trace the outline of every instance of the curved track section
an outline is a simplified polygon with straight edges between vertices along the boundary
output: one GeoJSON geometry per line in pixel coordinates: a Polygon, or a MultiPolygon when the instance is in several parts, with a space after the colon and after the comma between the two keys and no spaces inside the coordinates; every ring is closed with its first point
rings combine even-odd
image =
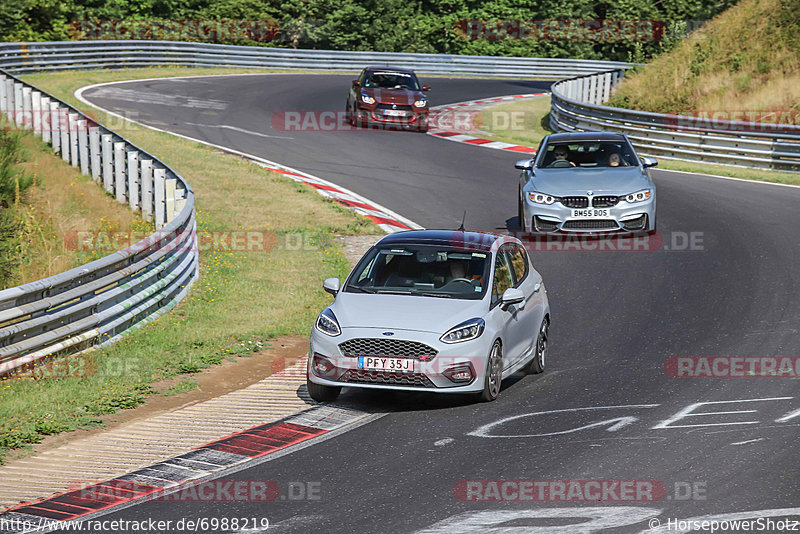
{"type": "MultiPolygon", "coordinates": [[[[547,282],[553,313],[552,341],[547,373],[508,379],[498,402],[478,405],[464,399],[418,394],[349,393],[342,398],[344,404],[376,407],[393,413],[357,430],[238,473],[229,478],[320,483],[319,499],[279,499],[271,503],[150,502],[111,514],[108,519],[263,516],[282,532],[422,531],[451,532],[507,528],[501,532],[640,532],[648,530],[648,518],[671,519],[720,514],[791,508],[798,503],[800,400],[796,380],[784,378],[682,379],[667,376],[664,362],[674,356],[798,356],[799,352],[800,239],[799,189],[656,170],[654,175],[659,191],[659,228],[665,246],[653,251],[534,251],[534,261],[547,282]],[[464,501],[466,480],[623,480],[658,481],[666,491],[655,500],[619,501],[476,500],[484,491],[464,501]],[[686,484],[698,490],[684,499],[686,484]]],[[[469,228],[493,230],[515,227],[517,175],[512,166],[519,156],[457,144],[411,132],[281,132],[270,127],[271,116],[282,110],[342,110],[349,75],[266,75],[135,82],[97,88],[83,94],[91,102],[145,123],[277,161],[343,185],[427,227],[457,227],[465,208],[469,228]]],[[[437,104],[546,89],[541,82],[433,79],[431,98],[437,104]]]]}

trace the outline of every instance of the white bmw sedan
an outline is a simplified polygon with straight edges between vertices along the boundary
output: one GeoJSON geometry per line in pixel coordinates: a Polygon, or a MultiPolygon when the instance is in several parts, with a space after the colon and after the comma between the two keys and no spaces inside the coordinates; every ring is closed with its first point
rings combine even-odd
{"type": "Polygon", "coordinates": [[[504,378],[523,368],[532,373],[542,373],[546,363],[550,309],[543,281],[521,242],[509,236],[459,231],[422,230],[389,234],[373,246],[360,261],[343,284],[335,278],[325,280],[323,288],[335,296],[334,302],[319,315],[311,332],[307,384],[310,396],[317,401],[334,401],[343,387],[373,388],[450,393],[476,393],[484,402],[497,399],[504,378]]]}

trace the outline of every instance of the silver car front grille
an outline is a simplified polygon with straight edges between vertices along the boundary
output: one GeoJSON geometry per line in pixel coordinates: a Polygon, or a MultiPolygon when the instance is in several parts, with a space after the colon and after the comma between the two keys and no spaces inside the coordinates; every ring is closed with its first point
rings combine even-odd
{"type": "Polygon", "coordinates": [[[598,208],[603,208],[612,207],[617,205],[619,201],[619,196],[595,196],[592,202],[592,206],[598,208]]]}
{"type": "Polygon", "coordinates": [[[434,357],[439,351],[423,343],[412,341],[392,339],[372,338],[356,338],[345,341],[339,344],[339,349],[344,356],[351,357],[368,356],[409,358],[423,360],[428,360],[434,357]]]}
{"type": "Polygon", "coordinates": [[[568,221],[562,226],[563,229],[584,230],[600,230],[617,229],[619,226],[616,221],[609,219],[580,219],[568,221]]]}
{"type": "Polygon", "coordinates": [[[363,383],[376,384],[397,385],[414,387],[429,388],[435,387],[433,383],[423,374],[419,373],[403,373],[383,371],[349,369],[339,379],[340,382],[351,383],[363,383]]]}
{"type": "Polygon", "coordinates": [[[569,208],[581,209],[589,207],[589,201],[588,197],[582,196],[566,196],[560,198],[561,204],[569,208]]]}

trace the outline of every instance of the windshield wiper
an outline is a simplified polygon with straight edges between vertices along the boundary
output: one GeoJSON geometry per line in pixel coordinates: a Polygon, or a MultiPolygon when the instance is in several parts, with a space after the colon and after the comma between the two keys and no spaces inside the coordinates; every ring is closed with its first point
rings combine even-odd
{"type": "Polygon", "coordinates": [[[453,298],[453,295],[448,293],[431,292],[419,291],[415,291],[411,294],[433,297],[444,298],[453,298]]]}
{"type": "Polygon", "coordinates": [[[399,290],[377,290],[374,292],[381,294],[394,294],[403,295],[414,294],[414,292],[410,290],[405,291],[399,290]]]}
{"type": "Polygon", "coordinates": [[[364,287],[351,285],[348,285],[347,288],[357,290],[366,293],[373,294],[377,292],[375,289],[368,289],[364,287]]]}

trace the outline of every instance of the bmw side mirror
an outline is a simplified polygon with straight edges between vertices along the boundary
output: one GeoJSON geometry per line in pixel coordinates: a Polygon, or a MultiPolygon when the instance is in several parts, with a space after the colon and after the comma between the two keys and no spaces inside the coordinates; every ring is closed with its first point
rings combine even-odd
{"type": "Polygon", "coordinates": [[[426,91],[426,92],[431,90],[431,87],[426,85],[422,87],[422,91],[426,91]]]}
{"type": "Polygon", "coordinates": [[[658,163],[656,159],[651,157],[641,157],[642,165],[645,168],[653,167],[657,166],[658,163]]]}
{"type": "Polygon", "coordinates": [[[521,170],[531,170],[532,168],[532,160],[528,159],[524,160],[520,160],[515,163],[515,168],[521,170]]]}
{"type": "Polygon", "coordinates": [[[516,304],[520,304],[524,302],[525,298],[524,294],[521,289],[515,288],[509,288],[505,290],[502,296],[502,305],[504,309],[512,305],[516,304]]]}
{"type": "Polygon", "coordinates": [[[323,281],[323,289],[330,294],[335,296],[339,292],[340,288],[340,280],[337,278],[329,278],[323,281]]]}
{"type": "Polygon", "coordinates": [[[353,80],[352,83],[353,86],[358,87],[360,86],[360,81],[358,80],[353,80]]]}

